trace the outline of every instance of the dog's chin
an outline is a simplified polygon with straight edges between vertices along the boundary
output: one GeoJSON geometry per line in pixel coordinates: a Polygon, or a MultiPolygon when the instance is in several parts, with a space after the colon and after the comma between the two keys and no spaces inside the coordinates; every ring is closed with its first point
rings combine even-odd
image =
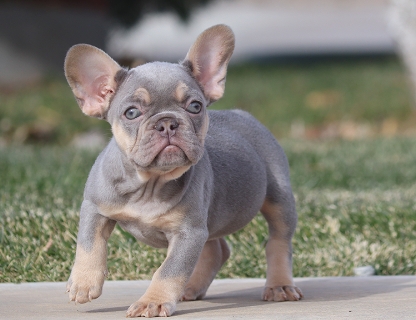
{"type": "Polygon", "coordinates": [[[134,161],[137,167],[138,174],[144,181],[148,180],[152,177],[163,177],[163,180],[167,181],[177,179],[185,173],[192,166],[193,162],[189,159],[184,151],[180,147],[172,145],[169,145],[164,148],[158,153],[150,164],[146,166],[142,166],[138,161],[134,161]]]}
{"type": "Polygon", "coordinates": [[[191,161],[188,158],[183,150],[177,146],[173,145],[169,145],[161,150],[154,159],[151,165],[151,168],[162,172],[167,172],[171,171],[176,168],[191,165],[191,161]]]}

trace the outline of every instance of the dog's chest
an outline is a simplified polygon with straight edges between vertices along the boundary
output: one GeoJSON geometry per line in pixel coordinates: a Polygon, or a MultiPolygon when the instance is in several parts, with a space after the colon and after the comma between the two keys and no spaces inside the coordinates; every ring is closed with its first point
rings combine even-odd
{"type": "Polygon", "coordinates": [[[118,221],[139,221],[145,224],[152,224],[153,220],[167,212],[170,208],[165,204],[161,203],[157,201],[138,201],[140,202],[131,203],[131,202],[120,204],[107,204],[99,205],[100,213],[105,216],[111,219],[118,221]]]}
{"type": "Polygon", "coordinates": [[[113,220],[117,221],[122,228],[131,234],[138,240],[155,247],[167,247],[168,243],[166,235],[179,227],[183,218],[183,213],[167,204],[156,201],[142,201],[144,202],[130,203],[123,206],[99,206],[100,213],[105,216],[113,220]]]}

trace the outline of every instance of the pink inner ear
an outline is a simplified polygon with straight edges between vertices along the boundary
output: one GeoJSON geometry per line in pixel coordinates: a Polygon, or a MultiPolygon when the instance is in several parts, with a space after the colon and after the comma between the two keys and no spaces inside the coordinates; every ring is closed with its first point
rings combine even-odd
{"type": "Polygon", "coordinates": [[[223,25],[218,25],[208,29],[201,34],[188,52],[186,59],[190,61],[194,68],[193,73],[198,82],[202,85],[206,97],[212,101],[220,99],[224,92],[226,75],[228,63],[234,48],[234,36],[231,30],[227,27],[223,25]]]}
{"type": "Polygon", "coordinates": [[[114,89],[109,85],[110,81],[109,76],[105,75],[97,77],[93,82],[92,85],[92,89],[95,94],[103,100],[106,100],[108,97],[108,95],[114,93],[114,89]]]}
{"type": "Polygon", "coordinates": [[[101,50],[92,46],[84,44],[74,46],[69,50],[65,60],[65,74],[76,98],[83,112],[88,115],[101,118],[105,117],[109,104],[110,98],[115,92],[117,85],[114,78],[116,74],[121,68],[114,60],[101,50]]]}
{"type": "Polygon", "coordinates": [[[226,66],[224,65],[220,67],[216,74],[205,83],[205,87],[206,87],[205,91],[208,93],[209,91],[209,95],[212,100],[217,100],[221,98],[223,96],[225,87],[226,66]]]}
{"type": "Polygon", "coordinates": [[[196,49],[195,47],[194,58],[196,63],[197,63],[199,71],[201,72],[200,77],[200,82],[206,82],[208,78],[214,76],[216,73],[224,53],[222,51],[222,44],[219,37],[211,37],[203,41],[198,42],[196,49]]]}
{"type": "Polygon", "coordinates": [[[199,69],[199,75],[197,78],[204,88],[205,93],[213,100],[217,100],[223,96],[225,83],[224,81],[227,70],[226,62],[220,65],[222,57],[222,52],[216,54],[215,50],[207,50],[197,61],[199,69]]]}
{"type": "Polygon", "coordinates": [[[78,85],[74,93],[78,99],[82,110],[86,115],[97,117],[103,117],[106,111],[109,101],[111,97],[114,92],[114,88],[110,85],[111,81],[107,75],[98,76],[94,81],[87,81],[83,80],[84,84],[78,85]]]}
{"type": "Polygon", "coordinates": [[[198,68],[200,73],[199,76],[199,81],[203,84],[209,82],[211,77],[215,76],[217,72],[219,59],[218,58],[213,51],[214,50],[207,50],[207,52],[205,52],[200,56],[197,59],[198,68]]]}

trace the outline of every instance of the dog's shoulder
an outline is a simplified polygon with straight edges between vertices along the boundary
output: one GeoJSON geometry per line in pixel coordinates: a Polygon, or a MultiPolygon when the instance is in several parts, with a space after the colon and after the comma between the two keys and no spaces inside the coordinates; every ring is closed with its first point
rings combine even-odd
{"type": "Polygon", "coordinates": [[[103,151],[98,156],[89,174],[84,192],[84,198],[91,200],[95,203],[99,203],[105,200],[110,202],[117,198],[119,198],[120,194],[128,193],[135,189],[134,183],[136,175],[133,171],[129,173],[128,168],[131,166],[126,166],[123,162],[123,158],[118,146],[113,137],[103,151]]]}
{"type": "MultiPolygon", "coordinates": [[[[217,162],[223,162],[232,163],[242,161],[243,157],[253,161],[257,158],[256,156],[259,152],[258,148],[264,148],[258,144],[257,140],[264,140],[263,137],[268,134],[268,130],[263,125],[247,112],[240,110],[223,110],[219,111],[209,111],[209,127],[205,143],[206,149],[210,156],[211,160],[216,159],[217,162]]],[[[265,148],[268,142],[263,141],[264,146],[265,148]]]]}
{"type": "Polygon", "coordinates": [[[241,162],[242,157],[250,158],[252,162],[255,158],[260,158],[262,162],[269,166],[274,163],[283,168],[287,168],[287,160],[282,148],[272,133],[251,114],[242,110],[226,110],[222,111],[209,111],[210,123],[206,141],[206,147],[211,157],[219,158],[221,156],[227,156],[231,153],[231,150],[235,150],[235,156],[233,161],[241,162]]]}

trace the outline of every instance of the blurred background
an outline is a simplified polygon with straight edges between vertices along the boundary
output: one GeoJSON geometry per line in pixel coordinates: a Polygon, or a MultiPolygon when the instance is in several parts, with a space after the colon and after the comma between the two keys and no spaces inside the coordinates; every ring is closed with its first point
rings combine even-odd
{"type": "Polygon", "coordinates": [[[212,108],[240,108],[250,111],[271,129],[276,136],[314,139],[365,138],[379,135],[416,134],[416,122],[412,79],[412,66],[416,50],[412,34],[416,34],[414,23],[416,14],[415,1],[397,0],[163,0],[152,1],[136,0],[88,0],[84,1],[50,0],[0,0],[0,145],[35,143],[50,143],[84,145],[97,144],[101,146],[111,137],[108,125],[94,119],[86,119],[79,110],[63,77],[63,61],[68,48],[77,43],[88,43],[103,49],[123,65],[132,66],[154,60],[175,62],[183,58],[198,34],[208,27],[218,23],[229,24],[236,34],[236,47],[229,72],[225,97],[212,108]]]}
{"type": "MultiPolygon", "coordinates": [[[[209,108],[218,109],[240,108],[250,112],[269,128],[282,144],[288,158],[299,217],[294,243],[294,276],[330,276],[353,275],[355,267],[370,265],[376,274],[416,274],[416,163],[413,158],[416,153],[416,0],[69,0],[0,0],[0,282],[41,281],[66,281],[74,256],[79,211],[85,181],[98,153],[112,136],[108,123],[82,114],[64,77],[63,66],[66,51],[76,43],[89,43],[105,50],[122,65],[130,67],[153,60],[176,61],[183,59],[199,33],[217,23],[229,24],[236,34],[236,48],[228,71],[225,96],[209,108]]],[[[160,250],[149,248],[121,229],[115,228],[109,244],[109,279],[149,279],[165,257],[160,250]]],[[[264,245],[267,240],[267,225],[259,216],[243,230],[227,238],[233,249],[232,257],[221,270],[219,277],[265,277],[264,245]]]]}

